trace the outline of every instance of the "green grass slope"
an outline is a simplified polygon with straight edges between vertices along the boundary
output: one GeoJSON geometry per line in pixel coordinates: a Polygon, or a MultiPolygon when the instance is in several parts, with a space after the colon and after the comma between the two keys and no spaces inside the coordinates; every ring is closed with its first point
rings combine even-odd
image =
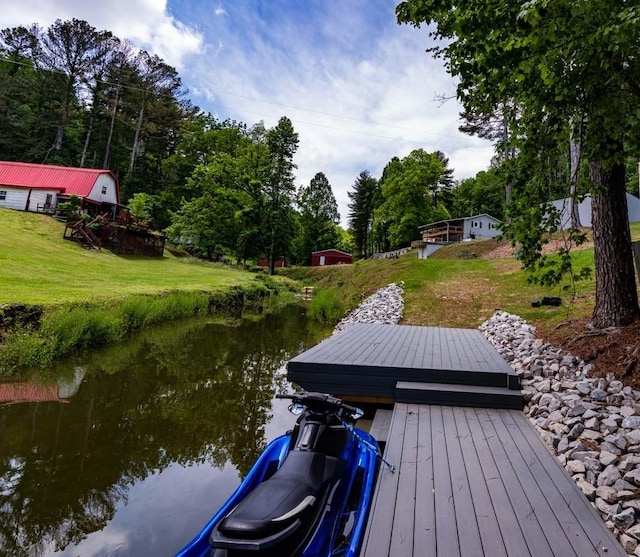
{"type": "MultiPolygon", "coordinates": [[[[482,255],[496,246],[495,241],[473,242],[473,250],[478,256],[474,258],[460,258],[459,250],[470,250],[470,245],[450,246],[437,252],[439,258],[417,259],[415,251],[395,260],[360,261],[352,265],[295,269],[288,273],[293,278],[315,284],[319,288],[337,289],[348,308],[356,307],[363,298],[389,282],[405,282],[405,315],[402,323],[433,326],[476,327],[499,309],[520,315],[536,326],[547,325],[567,320],[589,317],[593,309],[595,284],[593,279],[577,283],[575,293],[567,284],[552,288],[545,288],[529,283],[518,261],[511,257],[496,259],[483,259],[482,255]],[[561,296],[564,306],[533,308],[530,303],[544,296],[561,296]]],[[[589,267],[593,269],[593,248],[574,251],[575,268],[589,267]]],[[[632,227],[633,237],[640,236],[640,225],[632,227]]]]}
{"type": "Polygon", "coordinates": [[[88,250],[74,242],[63,239],[64,225],[48,216],[0,209],[0,303],[16,303],[49,305],[73,302],[119,299],[136,294],[152,294],[172,290],[195,291],[223,291],[234,285],[245,287],[255,283],[256,275],[240,270],[216,264],[199,263],[194,260],[169,256],[154,258],[115,255],[106,250],[99,252],[88,250]]]}

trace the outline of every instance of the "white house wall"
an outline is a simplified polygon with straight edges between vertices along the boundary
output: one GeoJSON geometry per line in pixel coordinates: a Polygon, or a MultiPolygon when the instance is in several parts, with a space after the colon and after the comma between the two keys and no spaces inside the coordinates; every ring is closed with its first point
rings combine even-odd
{"type": "Polygon", "coordinates": [[[463,224],[463,239],[468,239],[472,236],[470,236],[473,232],[472,227],[472,223],[471,219],[464,219],[463,224]]]}
{"type": "Polygon", "coordinates": [[[28,190],[17,189],[4,186],[0,186],[0,192],[5,192],[4,194],[0,193],[0,202],[0,207],[4,208],[13,209],[24,211],[25,209],[28,192],[28,190]],[[5,199],[1,199],[2,196],[5,199]]]}
{"type": "Polygon", "coordinates": [[[92,201],[111,204],[116,204],[118,203],[116,183],[113,177],[108,174],[100,174],[98,177],[90,193],[86,198],[92,201]]]}
{"type": "Polygon", "coordinates": [[[467,218],[464,222],[464,239],[472,238],[472,234],[476,240],[477,239],[493,238],[499,235],[499,230],[495,227],[500,223],[496,220],[486,215],[478,215],[476,216],[467,218]]]}
{"type": "MultiPolygon", "coordinates": [[[[29,204],[28,211],[33,212],[37,211],[42,212],[46,203],[47,195],[51,195],[51,200],[49,210],[54,211],[57,205],[57,199],[58,191],[54,190],[33,189],[29,198],[29,204]]],[[[28,192],[28,188],[24,191],[28,192]]]]}
{"type": "Polygon", "coordinates": [[[448,244],[445,244],[432,242],[428,242],[418,249],[418,259],[427,259],[431,255],[441,248],[448,244]]]}
{"type": "MultiPolygon", "coordinates": [[[[558,212],[560,221],[559,228],[562,230],[569,228],[571,223],[571,198],[566,198],[550,202],[558,212]]],[[[587,196],[582,202],[578,204],[578,208],[580,219],[580,225],[584,227],[592,227],[591,213],[592,209],[592,203],[591,196],[587,196]]],[[[629,222],[640,222],[640,199],[626,192],[628,210],[629,222]]]]}

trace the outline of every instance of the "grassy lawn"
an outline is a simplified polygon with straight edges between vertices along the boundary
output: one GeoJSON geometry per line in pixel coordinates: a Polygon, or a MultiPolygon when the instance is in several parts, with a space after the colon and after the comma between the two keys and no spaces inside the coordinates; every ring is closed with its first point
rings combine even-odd
{"type": "MultiPolygon", "coordinates": [[[[350,309],[356,306],[362,299],[387,283],[403,281],[405,285],[405,314],[403,323],[419,325],[465,327],[476,327],[499,309],[517,314],[536,326],[548,326],[572,319],[588,318],[593,310],[595,290],[595,278],[575,284],[575,294],[567,285],[551,288],[529,284],[519,262],[512,257],[497,259],[482,259],[482,255],[494,247],[496,242],[478,242],[446,247],[435,253],[439,256],[423,260],[418,260],[414,251],[396,260],[361,261],[350,265],[291,270],[292,278],[317,283],[320,288],[338,288],[350,309]],[[562,307],[532,307],[531,302],[544,296],[561,296],[563,303],[562,307]],[[460,259],[459,250],[476,253],[478,257],[470,259],[460,259]]],[[[574,251],[573,255],[576,269],[594,266],[593,247],[574,251]]],[[[632,240],[640,240],[640,222],[631,226],[632,240]]]]}
{"type": "Polygon", "coordinates": [[[98,252],[87,250],[74,242],[63,239],[64,225],[48,216],[0,209],[0,303],[52,304],[122,298],[132,294],[151,294],[169,290],[210,291],[224,290],[233,285],[247,286],[256,280],[255,274],[216,264],[197,263],[193,260],[172,257],[154,258],[115,255],[105,250],[98,252]]]}

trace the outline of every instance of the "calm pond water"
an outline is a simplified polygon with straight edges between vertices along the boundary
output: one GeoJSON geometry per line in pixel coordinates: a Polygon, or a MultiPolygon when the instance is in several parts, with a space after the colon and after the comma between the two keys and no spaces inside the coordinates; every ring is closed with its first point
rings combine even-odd
{"type": "Polygon", "coordinates": [[[275,393],[289,389],[284,370],[285,361],[320,341],[330,331],[311,326],[298,306],[258,320],[247,319],[227,324],[200,321],[174,324],[141,333],[130,341],[65,362],[21,382],[0,384],[0,556],[171,556],[193,536],[234,489],[267,442],[291,427],[296,418],[288,413],[286,401],[274,400],[275,393]]]}

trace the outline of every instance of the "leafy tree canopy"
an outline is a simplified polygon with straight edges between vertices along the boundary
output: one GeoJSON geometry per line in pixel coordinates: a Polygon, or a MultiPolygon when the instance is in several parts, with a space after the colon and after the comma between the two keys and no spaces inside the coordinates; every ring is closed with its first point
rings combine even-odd
{"type": "MultiPolygon", "coordinates": [[[[526,196],[528,181],[533,178],[541,182],[549,178],[539,170],[544,166],[544,143],[560,138],[570,126],[579,126],[582,151],[588,163],[592,194],[594,244],[596,257],[596,302],[592,319],[596,326],[620,325],[637,319],[639,312],[631,254],[628,222],[619,216],[627,214],[624,177],[625,145],[637,144],[638,97],[640,93],[640,60],[637,54],[637,38],[640,33],[640,7],[624,0],[592,0],[581,2],[568,0],[513,2],[470,0],[406,0],[397,6],[398,21],[415,25],[434,24],[428,33],[437,40],[431,51],[444,59],[449,72],[459,80],[457,92],[467,115],[478,120],[508,108],[510,113],[505,122],[511,129],[510,140],[521,149],[520,195],[526,196]]],[[[537,235],[530,232],[518,239],[534,254],[539,251],[543,229],[539,226],[537,235]]],[[[531,208],[532,204],[525,201],[514,205],[531,208]]]]}

